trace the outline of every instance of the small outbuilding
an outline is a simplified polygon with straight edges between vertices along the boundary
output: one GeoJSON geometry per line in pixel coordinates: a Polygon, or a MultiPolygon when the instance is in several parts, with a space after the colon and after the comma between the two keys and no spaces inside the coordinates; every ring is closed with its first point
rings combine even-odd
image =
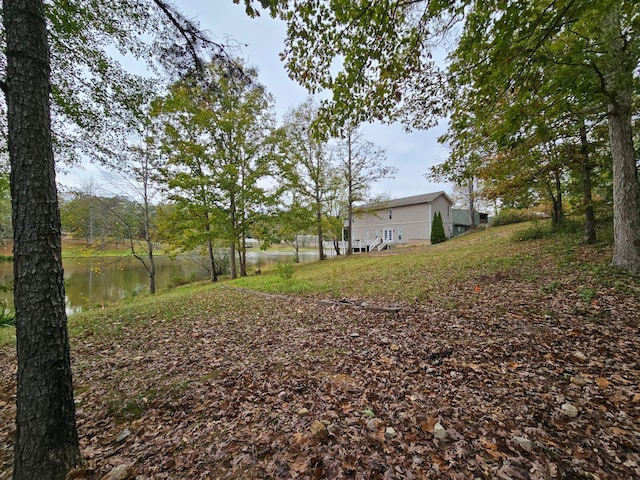
{"type": "Polygon", "coordinates": [[[488,213],[474,212],[474,221],[472,226],[468,209],[462,209],[452,208],[452,224],[453,222],[452,236],[456,236],[466,232],[467,231],[482,224],[488,224],[489,217],[488,213]]]}

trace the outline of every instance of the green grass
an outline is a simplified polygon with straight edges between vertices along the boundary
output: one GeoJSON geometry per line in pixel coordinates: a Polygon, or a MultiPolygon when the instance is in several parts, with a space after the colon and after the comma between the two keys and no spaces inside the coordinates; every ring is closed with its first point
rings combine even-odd
{"type": "MultiPolygon", "coordinates": [[[[597,300],[603,289],[638,298],[640,294],[640,276],[622,272],[611,267],[610,223],[600,226],[599,237],[607,240],[593,245],[582,245],[580,231],[573,228],[557,231],[542,222],[532,222],[491,228],[458,237],[438,245],[398,248],[385,252],[336,257],[325,261],[264,269],[261,274],[213,284],[203,283],[184,286],[153,296],[140,296],[100,310],[73,315],[69,320],[71,334],[75,336],[108,335],[116,336],[130,326],[144,321],[151,328],[155,322],[192,321],[212,310],[233,313],[238,306],[226,304],[224,290],[230,288],[244,288],[275,294],[367,300],[388,304],[428,304],[447,309],[467,309],[481,302],[494,302],[496,311],[510,310],[510,285],[517,283],[519,289],[526,288],[531,300],[545,302],[545,295],[570,294],[578,301],[586,304],[597,300]]],[[[11,327],[0,328],[0,346],[15,342],[15,330],[11,327]]]]}
{"type": "Polygon", "coordinates": [[[520,270],[524,264],[532,264],[533,256],[524,247],[511,239],[516,233],[525,229],[527,225],[514,225],[509,227],[491,228],[484,231],[456,238],[437,245],[418,247],[398,248],[387,253],[359,254],[338,257],[322,262],[294,266],[294,273],[291,279],[284,279],[275,271],[263,271],[263,275],[237,279],[233,285],[275,293],[302,293],[332,296],[336,298],[345,297],[365,297],[396,302],[411,302],[443,296],[451,287],[481,273],[485,275],[508,271],[520,270]]]}

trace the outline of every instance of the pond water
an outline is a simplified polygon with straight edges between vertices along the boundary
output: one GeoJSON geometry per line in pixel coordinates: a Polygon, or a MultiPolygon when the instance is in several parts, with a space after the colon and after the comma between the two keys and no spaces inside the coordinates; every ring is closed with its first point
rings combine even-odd
{"type": "MultiPolygon", "coordinates": [[[[99,258],[67,258],[63,260],[64,270],[67,314],[70,314],[112,303],[125,298],[148,293],[149,287],[148,275],[142,264],[133,257],[117,258],[105,257],[99,258]]],[[[156,256],[156,279],[157,291],[165,290],[178,278],[193,278],[202,267],[200,263],[186,256],[173,259],[166,256],[156,256]]],[[[248,268],[250,273],[256,269],[279,263],[285,263],[293,260],[293,252],[279,252],[247,251],[248,268]]],[[[13,278],[13,266],[11,262],[0,262],[0,285],[9,285],[13,278]]],[[[304,251],[298,256],[301,262],[316,261],[318,256],[316,251],[304,251]]],[[[0,292],[0,298],[9,308],[13,306],[12,292],[0,292]]]]}

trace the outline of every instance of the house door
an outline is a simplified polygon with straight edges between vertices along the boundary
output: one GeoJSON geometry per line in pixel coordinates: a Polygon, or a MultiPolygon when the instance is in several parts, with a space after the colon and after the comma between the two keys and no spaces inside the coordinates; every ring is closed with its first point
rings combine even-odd
{"type": "Polygon", "coordinates": [[[393,234],[394,230],[392,229],[384,229],[383,234],[383,239],[384,241],[393,242],[393,234]]]}

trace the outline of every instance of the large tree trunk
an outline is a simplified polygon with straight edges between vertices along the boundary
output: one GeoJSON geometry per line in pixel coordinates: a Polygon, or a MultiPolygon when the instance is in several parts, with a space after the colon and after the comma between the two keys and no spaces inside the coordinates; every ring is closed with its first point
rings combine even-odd
{"type": "Polygon", "coordinates": [[[618,96],[620,101],[609,105],[609,133],[613,163],[613,192],[614,214],[614,253],[612,262],[614,266],[640,273],[640,190],[638,182],[638,176],[632,140],[631,117],[631,92],[621,92],[618,96]]]}
{"type": "Polygon", "coordinates": [[[50,126],[50,64],[42,0],[4,0],[3,5],[6,38],[7,74],[6,97],[8,109],[8,140],[11,168],[12,216],[14,232],[14,292],[16,316],[17,356],[18,360],[16,434],[14,450],[14,479],[63,479],[68,471],[80,461],[73,396],[61,250],[60,224],[50,126]]]}
{"type": "Polygon", "coordinates": [[[632,106],[633,72],[637,65],[637,59],[632,58],[627,44],[623,36],[618,13],[613,8],[604,22],[605,35],[609,48],[604,60],[607,70],[604,77],[606,91],[609,97],[608,116],[608,126],[613,165],[614,249],[612,265],[635,272],[640,272],[640,188],[633,144],[632,127],[632,106]]]}
{"type": "Polygon", "coordinates": [[[149,263],[149,267],[148,272],[150,284],[150,294],[153,295],[156,293],[156,273],[155,260],[153,254],[153,244],[149,239],[148,244],[148,255],[147,253],[149,263]]]}

